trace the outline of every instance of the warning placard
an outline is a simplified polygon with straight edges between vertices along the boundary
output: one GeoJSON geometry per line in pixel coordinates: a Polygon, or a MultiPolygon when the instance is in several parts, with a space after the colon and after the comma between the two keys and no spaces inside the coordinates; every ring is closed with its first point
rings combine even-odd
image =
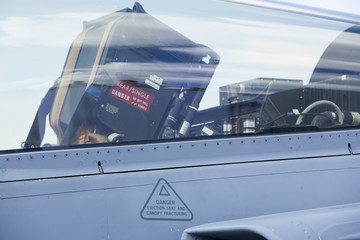
{"type": "Polygon", "coordinates": [[[135,107],[147,112],[149,111],[150,107],[154,100],[154,95],[151,94],[145,91],[135,87],[123,81],[119,80],[116,86],[110,89],[109,95],[118,99],[135,107]]]}
{"type": "Polygon", "coordinates": [[[174,220],[191,221],[193,218],[193,214],[182,200],[174,190],[165,179],[159,179],[159,180],[146,203],[141,212],[141,217],[146,220],[174,220]]]}

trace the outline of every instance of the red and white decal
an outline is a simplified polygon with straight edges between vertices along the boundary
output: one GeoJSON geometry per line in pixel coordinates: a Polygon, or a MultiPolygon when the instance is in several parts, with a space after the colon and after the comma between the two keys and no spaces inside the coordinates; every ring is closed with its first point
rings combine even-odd
{"type": "Polygon", "coordinates": [[[151,94],[133,86],[123,81],[119,80],[116,86],[110,89],[110,91],[109,95],[140,109],[147,112],[149,111],[150,107],[154,100],[154,95],[151,94]]]}

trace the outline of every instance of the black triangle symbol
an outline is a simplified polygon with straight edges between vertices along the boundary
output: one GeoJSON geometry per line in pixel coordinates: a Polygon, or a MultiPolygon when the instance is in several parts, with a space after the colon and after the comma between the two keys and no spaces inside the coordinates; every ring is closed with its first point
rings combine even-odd
{"type": "Polygon", "coordinates": [[[170,194],[164,186],[162,186],[161,191],[160,190],[159,196],[170,196],[170,194]]]}

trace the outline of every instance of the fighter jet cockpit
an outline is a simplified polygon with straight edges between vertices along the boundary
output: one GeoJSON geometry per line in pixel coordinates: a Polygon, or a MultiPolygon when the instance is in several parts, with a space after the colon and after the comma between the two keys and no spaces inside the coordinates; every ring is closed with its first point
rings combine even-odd
{"type": "Polygon", "coordinates": [[[51,88],[45,92],[22,145],[24,149],[54,146],[71,146],[87,144],[114,144],[159,141],[173,141],[202,138],[242,136],[261,134],[279,134],[324,131],[331,129],[358,128],[360,124],[360,27],[350,16],[339,19],[317,13],[300,13],[295,10],[280,10],[256,5],[217,1],[210,1],[208,6],[211,12],[199,12],[197,6],[187,9],[177,8],[184,16],[167,11],[163,14],[152,5],[136,3],[133,6],[83,23],[83,30],[74,40],[69,50],[62,72],[51,88]],[[55,137],[44,139],[49,132],[55,137]]]}

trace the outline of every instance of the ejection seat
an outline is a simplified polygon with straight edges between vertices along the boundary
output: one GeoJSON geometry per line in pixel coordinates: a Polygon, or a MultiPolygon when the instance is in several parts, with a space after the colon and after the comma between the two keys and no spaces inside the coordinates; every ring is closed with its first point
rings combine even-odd
{"type": "Polygon", "coordinates": [[[64,145],[94,143],[113,141],[137,141],[186,136],[201,99],[219,62],[219,56],[208,47],[195,43],[156,19],[145,12],[140,4],[136,3],[132,9],[127,8],[98,19],[84,23],[84,30],[74,41],[69,51],[62,75],[43,100],[24,146],[26,148],[40,146],[43,138],[45,125],[45,117],[49,113],[51,126],[56,134],[58,145],[64,145]]]}

